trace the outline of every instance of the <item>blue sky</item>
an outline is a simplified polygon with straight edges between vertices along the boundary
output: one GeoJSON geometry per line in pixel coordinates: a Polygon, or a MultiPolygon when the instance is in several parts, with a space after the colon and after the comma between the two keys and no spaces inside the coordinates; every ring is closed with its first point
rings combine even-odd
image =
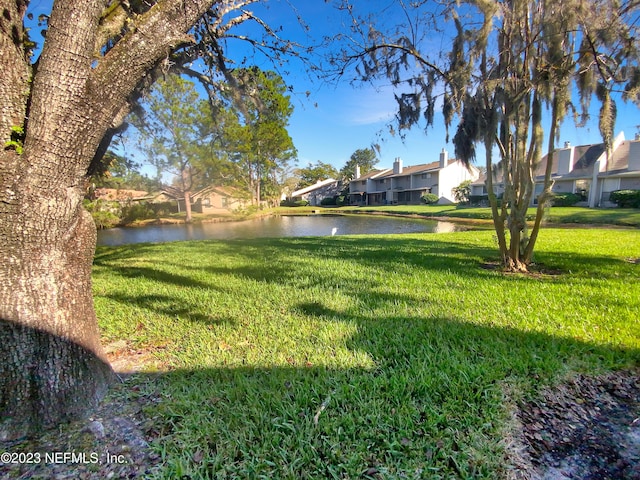
{"type": "MultiPolygon", "coordinates": [[[[295,111],[291,119],[289,131],[299,152],[300,167],[319,160],[340,168],[355,150],[369,147],[373,142],[380,145],[380,167],[391,167],[395,157],[402,158],[405,166],[436,161],[442,148],[447,149],[453,157],[453,144],[446,144],[446,136],[442,118],[436,115],[435,125],[426,130],[417,127],[406,133],[405,141],[388,133],[388,124],[393,121],[397,106],[393,94],[393,90],[388,84],[351,86],[348,77],[338,84],[328,84],[317,81],[312,83],[303,75],[294,71],[286,80],[294,86],[295,91],[311,90],[312,94],[308,101],[294,99],[295,111]]],[[[295,2],[301,16],[308,24],[311,41],[346,30],[341,18],[331,4],[320,0],[295,2]]],[[[576,127],[572,118],[568,117],[562,125],[558,145],[562,146],[566,140],[576,145],[601,142],[597,119],[598,104],[594,99],[591,116],[595,119],[582,128],[576,127]]],[[[270,0],[271,8],[265,11],[265,19],[272,20],[274,25],[283,25],[283,35],[303,43],[306,42],[286,0],[270,0]]],[[[396,18],[401,14],[392,0],[355,1],[356,9],[363,9],[363,15],[372,11],[376,13],[376,21],[385,22],[389,26],[404,18],[396,18]]],[[[618,118],[614,132],[624,131],[627,139],[632,138],[640,127],[640,110],[634,104],[624,104],[621,100],[618,104],[618,118]]],[[[441,34],[429,34],[429,40],[436,48],[445,43],[441,34]]],[[[484,158],[479,156],[479,161],[484,165],[484,158]]],[[[455,134],[455,123],[450,131],[455,134]]]]}
{"type": "MultiPolygon", "coordinates": [[[[295,109],[290,121],[289,132],[299,153],[299,166],[303,167],[312,162],[322,161],[341,168],[355,150],[368,147],[375,143],[380,145],[380,167],[391,167],[395,157],[402,158],[405,166],[436,161],[442,148],[446,148],[453,157],[453,145],[445,143],[445,134],[441,119],[436,114],[436,125],[426,132],[419,127],[407,133],[404,141],[389,134],[387,125],[393,120],[396,106],[391,87],[386,84],[351,86],[346,78],[340,82],[331,84],[321,80],[313,80],[305,71],[306,65],[293,61],[279,69],[286,82],[293,87],[292,101],[295,109]]],[[[319,0],[271,0],[249,7],[273,28],[282,27],[278,34],[282,37],[308,45],[321,42],[323,38],[345,31],[342,19],[330,2],[319,0]],[[308,32],[301,27],[292,8],[292,3],[308,26],[308,32]]],[[[581,128],[576,128],[569,117],[563,124],[559,141],[560,145],[567,141],[575,145],[597,143],[600,139],[596,120],[581,128]]],[[[636,106],[620,102],[615,132],[624,131],[627,139],[633,138],[640,124],[640,112],[636,106]]],[[[394,16],[398,11],[390,6],[393,0],[354,0],[355,7],[377,12],[379,18],[393,24],[394,16]]],[[[48,13],[52,0],[32,0],[30,7],[36,18],[39,13],[48,13]]],[[[248,53],[239,42],[230,43],[229,55],[239,59],[248,53]]],[[[263,69],[274,68],[262,56],[252,59],[263,69]]],[[[443,41],[436,38],[434,44],[443,41]]],[[[37,33],[33,39],[39,40],[37,33]]]]}

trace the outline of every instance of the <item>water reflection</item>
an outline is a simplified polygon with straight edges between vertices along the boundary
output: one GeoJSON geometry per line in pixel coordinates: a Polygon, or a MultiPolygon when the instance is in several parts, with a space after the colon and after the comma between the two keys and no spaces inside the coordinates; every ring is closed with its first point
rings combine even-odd
{"type": "Polygon", "coordinates": [[[264,237],[288,237],[375,234],[391,234],[429,232],[443,233],[463,230],[467,228],[450,222],[392,217],[383,217],[359,215],[323,215],[304,216],[275,216],[239,222],[233,222],[169,225],[156,225],[144,227],[118,228],[98,231],[98,245],[114,246],[127,244],[152,242],[157,243],[188,240],[253,238],[264,237]]]}

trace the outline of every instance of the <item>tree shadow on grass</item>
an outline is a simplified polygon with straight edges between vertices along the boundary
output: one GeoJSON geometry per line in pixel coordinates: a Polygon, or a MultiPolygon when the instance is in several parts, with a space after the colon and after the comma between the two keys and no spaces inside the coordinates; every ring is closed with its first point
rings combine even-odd
{"type": "MultiPolygon", "coordinates": [[[[421,268],[427,271],[446,271],[467,276],[481,276],[500,274],[479,267],[498,258],[497,250],[473,239],[443,241],[442,236],[428,235],[406,235],[401,237],[373,236],[287,238],[189,242],[179,242],[162,246],[165,251],[175,250],[175,261],[151,266],[128,266],[127,261],[142,258],[158,247],[147,245],[116,249],[100,248],[94,262],[97,267],[109,268],[127,278],[145,278],[174,285],[208,288],[221,288],[216,285],[194,278],[189,271],[201,271],[207,274],[227,274],[263,282],[285,282],[295,277],[303,270],[306,256],[373,267],[394,273],[400,266],[421,268]],[[208,251],[235,258],[243,265],[225,266],[216,265],[214,260],[186,266],[179,261],[184,255],[185,245],[189,245],[188,252],[206,257],[208,251]],[[181,268],[186,272],[181,274],[171,271],[181,268]],[[269,269],[259,266],[264,262],[268,265],[269,269]]],[[[624,259],[617,259],[585,253],[579,254],[539,250],[535,259],[546,270],[552,270],[556,281],[563,281],[563,276],[572,272],[590,272],[604,278],[616,277],[616,269],[629,268],[630,263],[624,259]]],[[[482,237],[486,236],[486,232],[477,232],[482,237]]],[[[514,279],[526,278],[514,275],[514,279]]]]}
{"type": "MultiPolygon", "coordinates": [[[[393,273],[404,267],[414,267],[430,271],[445,271],[470,277],[476,276],[501,275],[499,269],[493,271],[481,268],[485,264],[498,262],[497,248],[492,248],[472,240],[443,241],[442,236],[425,235],[421,237],[414,235],[390,238],[382,236],[318,237],[244,240],[238,246],[256,246],[249,255],[245,255],[246,265],[236,267],[202,266],[207,273],[217,273],[234,274],[259,281],[285,282],[296,275],[303,267],[305,251],[315,257],[384,270],[393,273]],[[270,272],[251,264],[252,259],[264,262],[266,258],[273,258],[270,272]],[[294,253],[293,260],[287,259],[283,252],[294,253]]],[[[574,272],[590,273],[606,278],[615,278],[619,269],[629,268],[629,262],[623,258],[615,259],[608,256],[593,255],[588,252],[581,254],[550,251],[539,249],[535,256],[536,268],[541,268],[543,272],[553,272],[554,281],[563,281],[574,272]]],[[[226,242],[220,253],[232,255],[243,256],[244,250],[234,248],[234,242],[226,242]]],[[[526,275],[510,276],[513,281],[529,280],[526,275]]],[[[539,276],[533,280],[541,281],[539,276]]]]}
{"type": "MultiPolygon", "coordinates": [[[[297,288],[340,286],[342,294],[355,298],[346,308],[337,307],[321,295],[289,304],[279,312],[302,324],[316,325],[318,330],[307,345],[292,345],[290,349],[268,348],[292,332],[271,330],[272,339],[258,347],[227,344],[208,363],[155,375],[139,374],[133,396],[155,395],[159,399],[144,409],[153,421],[147,432],[157,449],[164,452],[164,477],[171,478],[185,474],[195,478],[494,478],[505,475],[508,465],[503,442],[510,403],[555,380],[563,371],[639,364],[639,350],[594,344],[562,336],[481,324],[482,319],[465,319],[425,313],[409,293],[399,296],[384,288],[386,274],[396,273],[403,265],[428,272],[441,271],[467,277],[498,277],[498,273],[479,269],[479,263],[495,256],[494,250],[468,240],[430,241],[428,237],[410,236],[402,239],[366,238],[287,239],[199,243],[192,248],[204,256],[209,253],[233,256],[234,262],[220,266],[212,259],[188,268],[211,275],[234,276],[265,284],[297,288]],[[305,262],[309,256],[378,270],[382,275],[363,291],[361,277],[317,278],[305,262]],[[406,314],[381,315],[376,307],[396,301],[407,303],[406,314]]],[[[206,305],[190,302],[176,306],[170,296],[119,294],[112,299],[124,303],[141,301],[144,308],[168,315],[176,312],[200,322],[211,322],[206,305]]],[[[612,260],[588,254],[571,256],[582,269],[590,265],[595,275],[609,275],[612,260]]],[[[181,273],[156,277],[168,284],[178,287],[181,273]]],[[[531,277],[504,277],[505,282],[539,282],[531,277]]],[[[543,252],[542,257],[560,262],[559,254],[543,252]]],[[[559,275],[553,282],[575,281],[559,275]]]]}
{"type": "MultiPolygon", "coordinates": [[[[481,268],[482,262],[496,254],[481,241],[477,245],[471,237],[448,242],[439,237],[411,235],[392,239],[383,236],[274,239],[193,242],[188,244],[170,244],[163,248],[176,261],[137,266],[139,260],[157,254],[157,247],[143,246],[138,256],[135,249],[101,249],[100,257],[96,262],[97,268],[109,268],[109,273],[133,279],[142,278],[172,287],[197,289],[197,294],[186,300],[174,301],[169,294],[120,292],[116,294],[100,295],[118,302],[135,305],[140,300],[142,308],[165,315],[179,315],[209,324],[216,317],[208,312],[216,307],[214,302],[209,303],[207,292],[242,294],[227,281],[231,278],[306,290],[316,288],[330,291],[337,288],[345,295],[360,299],[361,306],[370,307],[388,302],[404,301],[410,304],[421,300],[421,291],[400,298],[386,286],[388,275],[397,275],[407,269],[412,274],[417,271],[425,272],[425,291],[430,289],[428,272],[445,272],[465,279],[498,280],[505,282],[505,288],[519,289],[518,284],[546,282],[575,284],[581,277],[565,274],[542,277],[515,275],[505,276],[499,272],[481,268]],[[323,261],[336,262],[340,265],[352,265],[354,269],[344,269],[347,273],[332,275],[318,274],[318,266],[308,260],[313,259],[323,261]],[[198,260],[187,264],[181,264],[185,249],[193,253],[198,260]],[[220,266],[216,259],[221,256],[234,260],[220,266]],[[357,269],[361,274],[349,274],[357,269]],[[362,291],[366,283],[366,296],[362,291]]],[[[624,261],[590,255],[572,255],[569,260],[560,253],[544,251],[539,255],[545,264],[561,264],[565,268],[569,265],[578,270],[589,269],[597,278],[615,278],[619,272],[639,267],[624,261]]],[[[456,288],[454,283],[439,288],[456,288]]],[[[332,268],[330,264],[321,268],[332,268]]]]}
{"type": "MultiPolygon", "coordinates": [[[[137,373],[109,401],[134,403],[148,419],[138,425],[154,450],[161,452],[162,478],[306,478],[500,478],[511,468],[504,452],[505,423],[510,402],[553,380],[565,365],[609,366],[639,363],[639,350],[614,348],[509,328],[478,325],[442,317],[380,317],[360,312],[330,308],[320,302],[294,304],[291,311],[301,322],[314,321],[331,326],[338,323],[352,327],[349,332],[330,342],[318,338],[313,349],[291,351],[285,363],[267,355],[258,365],[223,367],[225,355],[233,355],[237,345],[229,345],[213,367],[197,366],[155,374],[137,373]]],[[[64,441],[56,447],[62,450],[70,446],[85,452],[102,451],[111,438],[84,437],[80,447],[64,441]]],[[[125,457],[133,459],[136,452],[124,452],[125,457]]],[[[75,427],[86,433],[86,422],[75,427]]],[[[11,445],[11,451],[18,451],[20,446],[11,445]]]]}
{"type": "Polygon", "coordinates": [[[183,299],[177,300],[171,296],[158,294],[144,295],[109,294],[102,297],[129,306],[134,305],[139,308],[170,317],[177,317],[184,318],[190,321],[199,322],[208,325],[233,324],[235,321],[229,318],[218,316],[210,306],[187,301],[183,299]]]}
{"type": "Polygon", "coordinates": [[[121,277],[135,279],[146,279],[171,285],[185,287],[195,287],[207,289],[214,289],[218,287],[209,283],[200,281],[195,279],[191,276],[185,275],[181,275],[164,270],[165,265],[160,265],[156,267],[131,267],[123,266],[111,267],[111,270],[121,277]]]}
{"type": "Polygon", "coordinates": [[[635,363],[640,359],[638,350],[616,349],[514,329],[479,326],[445,318],[376,318],[336,311],[317,304],[301,304],[295,307],[302,320],[311,316],[327,322],[346,322],[355,325],[355,334],[343,339],[343,344],[318,344],[316,357],[292,352],[287,366],[191,369],[168,372],[154,379],[153,385],[166,399],[153,407],[159,416],[157,440],[172,452],[165,466],[168,477],[185,470],[192,478],[265,476],[271,478],[498,478],[504,476],[510,466],[503,449],[509,403],[523,393],[529,394],[553,379],[567,364],[604,365],[635,363]],[[336,351],[344,348],[367,360],[351,367],[332,362],[336,351]],[[327,360],[326,364],[314,362],[319,356],[327,360]],[[186,451],[179,445],[191,445],[186,451]]]}

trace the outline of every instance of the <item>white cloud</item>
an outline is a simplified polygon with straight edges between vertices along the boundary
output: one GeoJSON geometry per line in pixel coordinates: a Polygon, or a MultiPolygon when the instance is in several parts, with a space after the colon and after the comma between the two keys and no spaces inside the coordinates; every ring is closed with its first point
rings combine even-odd
{"type": "Polygon", "coordinates": [[[393,119],[397,111],[397,105],[391,88],[380,88],[369,87],[362,89],[352,89],[344,94],[344,102],[342,106],[342,119],[347,125],[358,126],[385,123],[393,119]]]}

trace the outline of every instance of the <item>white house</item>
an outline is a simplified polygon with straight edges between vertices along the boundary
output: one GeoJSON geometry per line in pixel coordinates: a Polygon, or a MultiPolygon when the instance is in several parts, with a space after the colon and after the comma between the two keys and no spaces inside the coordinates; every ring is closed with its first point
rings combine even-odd
{"type": "MultiPolygon", "coordinates": [[[[575,146],[565,143],[563,148],[556,149],[552,155],[552,191],[556,193],[575,193],[582,196],[584,204],[590,207],[605,206],[613,206],[608,197],[612,191],[624,189],[640,189],[640,137],[636,136],[635,140],[627,142],[622,131],[614,140],[611,153],[608,157],[603,143],[575,146]]],[[[535,180],[536,184],[532,204],[536,204],[538,195],[543,191],[544,175],[549,156],[545,155],[541,160],[536,172],[535,180]]],[[[471,196],[476,198],[487,194],[485,185],[486,177],[483,176],[471,184],[471,196]]],[[[494,188],[497,194],[502,193],[504,189],[500,172],[494,178],[494,188]]]]}
{"type": "Polygon", "coordinates": [[[376,170],[362,176],[358,175],[350,182],[350,203],[360,205],[407,204],[420,204],[422,195],[426,193],[438,194],[440,204],[455,203],[453,189],[465,181],[472,181],[478,178],[479,172],[473,165],[468,168],[459,160],[449,160],[447,151],[443,149],[437,162],[404,167],[401,158],[396,158],[392,169],[376,170]]]}
{"type": "Polygon", "coordinates": [[[311,206],[316,206],[320,205],[323,199],[336,196],[340,193],[342,182],[331,178],[321,181],[319,180],[314,184],[292,192],[290,196],[291,200],[307,200],[311,206]]]}

